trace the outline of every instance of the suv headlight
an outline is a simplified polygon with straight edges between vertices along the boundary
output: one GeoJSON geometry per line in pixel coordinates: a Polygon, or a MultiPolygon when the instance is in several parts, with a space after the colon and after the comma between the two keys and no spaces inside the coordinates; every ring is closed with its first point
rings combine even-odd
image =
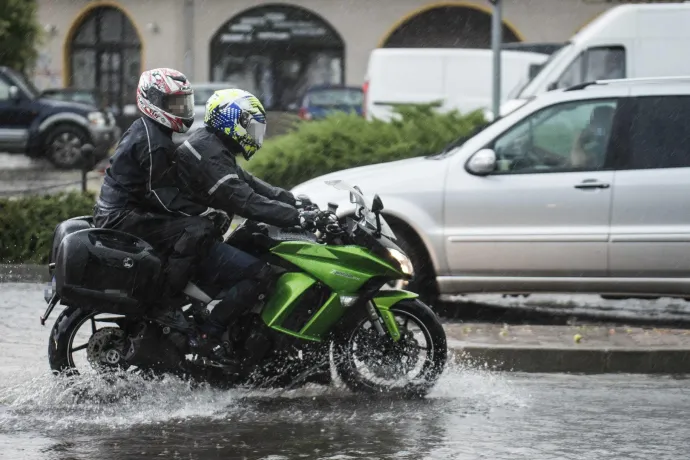
{"type": "Polygon", "coordinates": [[[407,255],[400,251],[396,249],[389,248],[388,250],[391,256],[400,264],[401,270],[404,274],[411,276],[414,274],[414,269],[411,261],[407,255]]]}
{"type": "Polygon", "coordinates": [[[106,118],[102,112],[90,112],[87,116],[87,118],[90,124],[97,127],[102,127],[106,126],[107,122],[106,123],[106,118]]]}

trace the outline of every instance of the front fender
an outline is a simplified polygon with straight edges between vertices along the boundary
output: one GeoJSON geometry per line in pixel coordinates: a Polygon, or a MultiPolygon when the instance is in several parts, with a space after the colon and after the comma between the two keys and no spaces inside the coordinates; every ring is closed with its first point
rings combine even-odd
{"type": "Polygon", "coordinates": [[[418,294],[412,292],[401,290],[383,290],[378,292],[376,296],[372,300],[382,317],[388,331],[394,341],[398,341],[400,338],[400,333],[393,314],[390,310],[394,305],[403,300],[417,298],[418,294]]]}

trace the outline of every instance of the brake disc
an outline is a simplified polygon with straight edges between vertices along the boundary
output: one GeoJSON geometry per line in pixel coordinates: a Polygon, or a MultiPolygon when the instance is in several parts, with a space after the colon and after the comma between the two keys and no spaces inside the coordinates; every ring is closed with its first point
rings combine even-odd
{"type": "Polygon", "coordinates": [[[118,367],[122,368],[127,366],[124,360],[124,347],[126,335],[122,329],[113,327],[99,329],[89,340],[87,350],[87,359],[92,366],[97,368],[102,367],[116,368],[118,367]]]}

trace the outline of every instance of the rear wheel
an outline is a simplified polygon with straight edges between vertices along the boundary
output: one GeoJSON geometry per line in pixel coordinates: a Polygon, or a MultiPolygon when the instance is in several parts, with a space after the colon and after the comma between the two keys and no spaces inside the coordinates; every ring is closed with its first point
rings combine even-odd
{"type": "Polygon", "coordinates": [[[89,371],[118,370],[125,370],[129,367],[124,360],[126,336],[125,331],[119,328],[112,320],[118,317],[111,315],[99,315],[93,311],[72,307],[68,307],[59,315],[51,331],[48,350],[49,364],[54,373],[78,374],[89,371]]]}
{"type": "Polygon", "coordinates": [[[352,391],[370,393],[385,393],[407,398],[420,397],[425,396],[439,379],[445,367],[447,356],[447,346],[445,332],[436,314],[426,305],[418,300],[403,300],[390,309],[394,316],[401,334],[400,340],[395,343],[389,335],[380,336],[368,317],[363,318],[336,340],[334,351],[335,366],[339,376],[352,391]]]}

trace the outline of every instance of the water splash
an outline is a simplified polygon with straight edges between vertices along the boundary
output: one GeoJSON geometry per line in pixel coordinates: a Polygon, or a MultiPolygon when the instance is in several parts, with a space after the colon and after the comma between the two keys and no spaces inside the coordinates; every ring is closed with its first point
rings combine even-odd
{"type": "MultiPolygon", "coordinates": [[[[206,385],[194,385],[172,376],[151,380],[135,375],[124,373],[108,380],[98,375],[56,376],[44,374],[0,389],[0,432],[5,431],[85,429],[89,427],[116,428],[179,422],[192,419],[218,420],[269,412],[274,416],[279,412],[294,420],[307,421],[324,421],[335,418],[356,417],[362,397],[352,394],[337,381],[331,386],[311,384],[292,390],[255,390],[237,389],[229,391],[216,390],[206,385]]],[[[457,363],[451,361],[443,376],[426,400],[411,406],[407,403],[374,398],[373,404],[380,406],[374,415],[381,421],[398,419],[400,410],[414,410],[417,404],[437,404],[446,410],[469,409],[482,412],[497,407],[520,407],[526,404],[526,397],[518,393],[505,374],[498,374],[469,363],[457,363]]]]}

